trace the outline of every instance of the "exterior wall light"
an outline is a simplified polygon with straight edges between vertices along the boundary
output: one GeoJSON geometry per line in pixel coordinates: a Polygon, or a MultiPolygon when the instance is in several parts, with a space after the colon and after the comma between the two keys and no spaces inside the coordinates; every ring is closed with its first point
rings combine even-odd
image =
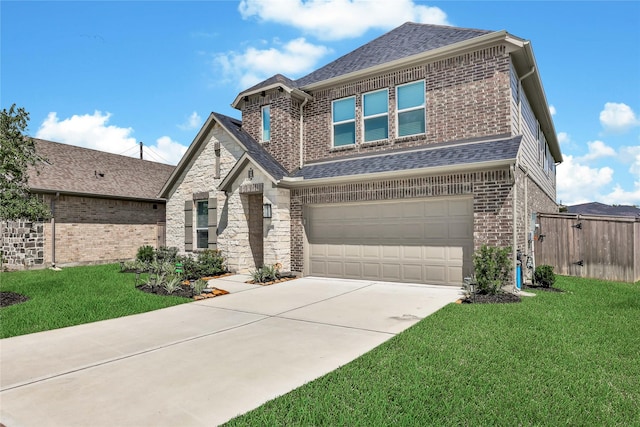
{"type": "Polygon", "coordinates": [[[270,203],[266,203],[264,204],[263,205],[263,218],[267,219],[272,218],[272,206],[270,203]]]}
{"type": "Polygon", "coordinates": [[[248,179],[251,180],[252,180],[254,176],[254,172],[252,168],[251,167],[248,171],[248,179]]]}

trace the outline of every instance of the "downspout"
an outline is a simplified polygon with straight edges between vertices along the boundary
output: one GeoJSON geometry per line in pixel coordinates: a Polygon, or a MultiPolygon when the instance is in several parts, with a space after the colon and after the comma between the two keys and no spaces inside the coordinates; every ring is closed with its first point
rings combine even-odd
{"type": "Polygon", "coordinates": [[[517,288],[517,267],[516,269],[517,261],[517,255],[516,257],[517,249],[517,197],[518,189],[517,185],[516,168],[516,162],[511,166],[510,171],[512,175],[513,195],[513,201],[512,216],[513,220],[512,241],[512,271],[513,285],[514,293],[517,288]]]}
{"type": "Polygon", "coordinates": [[[518,79],[518,133],[522,135],[522,105],[521,101],[522,97],[522,81],[531,75],[536,71],[535,66],[532,66],[531,70],[518,79]]]}
{"type": "Polygon", "coordinates": [[[300,148],[299,153],[299,168],[302,169],[304,163],[303,150],[303,110],[308,101],[308,97],[307,99],[306,96],[300,107],[299,130],[299,144],[300,148]]]}
{"type": "Polygon", "coordinates": [[[56,267],[56,247],[55,212],[55,202],[59,197],[60,193],[56,192],[55,196],[51,198],[50,204],[51,220],[50,218],[51,230],[51,267],[54,268],[56,267]]]}

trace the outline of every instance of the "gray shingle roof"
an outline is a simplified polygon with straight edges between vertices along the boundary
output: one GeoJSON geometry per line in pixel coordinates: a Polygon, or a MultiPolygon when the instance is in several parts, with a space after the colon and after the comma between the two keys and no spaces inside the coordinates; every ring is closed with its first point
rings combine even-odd
{"type": "Polygon", "coordinates": [[[245,90],[241,92],[241,94],[249,92],[253,92],[261,88],[269,86],[278,83],[284,85],[288,87],[293,88],[297,87],[296,83],[292,80],[285,76],[281,74],[277,74],[245,90]]]}
{"type": "Polygon", "coordinates": [[[424,24],[419,24],[408,22],[400,26],[313,72],[295,81],[299,88],[314,83],[400,59],[487,34],[493,31],[424,24]]]}
{"type": "Polygon", "coordinates": [[[291,176],[307,179],[315,179],[409,170],[414,169],[466,165],[495,161],[516,159],[522,137],[517,135],[516,137],[468,142],[463,141],[459,142],[439,144],[408,150],[389,151],[382,154],[367,155],[346,159],[307,165],[291,176]]]}
{"type": "Polygon", "coordinates": [[[592,203],[587,203],[568,206],[566,210],[570,213],[593,215],[621,216],[636,217],[640,217],[640,209],[634,206],[626,205],[612,206],[596,202],[590,202],[592,203]]]}
{"type": "Polygon", "coordinates": [[[32,168],[28,170],[29,175],[28,186],[35,192],[42,191],[68,193],[76,193],[120,198],[143,199],[152,200],[159,199],[159,193],[165,182],[174,170],[174,166],[99,151],[55,142],[38,139],[34,139],[36,143],[36,153],[48,161],[38,164],[37,169],[39,174],[32,168]]]}
{"type": "Polygon", "coordinates": [[[280,180],[284,176],[288,175],[287,170],[278,162],[258,143],[245,131],[242,128],[242,124],[239,120],[214,112],[213,114],[216,120],[228,130],[246,147],[248,155],[275,179],[280,180]]]}

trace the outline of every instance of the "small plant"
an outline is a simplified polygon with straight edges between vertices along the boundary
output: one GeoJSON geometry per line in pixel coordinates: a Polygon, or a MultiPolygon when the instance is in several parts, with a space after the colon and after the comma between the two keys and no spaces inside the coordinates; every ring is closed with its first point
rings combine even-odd
{"type": "Polygon", "coordinates": [[[547,265],[540,265],[535,268],[534,275],[534,282],[545,288],[552,287],[555,282],[555,275],[553,271],[553,266],[547,265]]]}
{"type": "Polygon", "coordinates": [[[199,279],[194,282],[192,286],[195,294],[200,295],[207,286],[208,282],[204,280],[200,279],[199,279]]]}
{"type": "Polygon", "coordinates": [[[511,269],[510,271],[511,264],[509,256],[511,252],[511,247],[500,248],[484,245],[474,254],[473,259],[477,287],[476,292],[479,294],[495,294],[499,292],[503,284],[507,283],[510,277],[511,269]]]}
{"type": "Polygon", "coordinates": [[[210,276],[214,275],[219,274],[225,271],[224,260],[221,251],[217,250],[205,250],[198,253],[197,259],[197,263],[199,268],[198,272],[200,277],[206,276],[210,276]]]}
{"type": "Polygon", "coordinates": [[[149,245],[144,245],[139,248],[137,252],[136,259],[142,262],[149,263],[153,261],[154,259],[155,251],[153,247],[149,245]]]}
{"type": "Polygon", "coordinates": [[[278,263],[274,265],[264,265],[261,267],[250,273],[254,282],[257,283],[264,283],[277,280],[280,276],[279,268],[278,263]]]}
{"type": "Polygon", "coordinates": [[[174,292],[178,289],[179,289],[182,281],[181,277],[178,275],[173,274],[173,275],[166,276],[162,282],[159,282],[166,291],[170,294],[174,292]]]}

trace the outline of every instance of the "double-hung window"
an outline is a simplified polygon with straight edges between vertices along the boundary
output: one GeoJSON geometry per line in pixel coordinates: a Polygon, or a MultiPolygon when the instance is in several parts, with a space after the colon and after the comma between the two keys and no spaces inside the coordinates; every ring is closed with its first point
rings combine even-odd
{"type": "Polygon", "coordinates": [[[208,200],[200,200],[196,202],[196,241],[197,245],[196,248],[200,249],[204,249],[208,248],[208,200]]]}
{"type": "Polygon", "coordinates": [[[425,133],[426,126],[425,93],[425,81],[419,81],[403,85],[397,87],[396,99],[397,105],[397,133],[399,137],[425,133]]]}
{"type": "Polygon", "coordinates": [[[333,143],[334,147],[346,146],[355,144],[355,97],[344,98],[346,99],[337,100],[332,102],[333,143]]]}
{"type": "Polygon", "coordinates": [[[378,91],[367,93],[363,95],[363,104],[364,142],[382,140],[388,138],[388,90],[384,89],[378,91]]]}
{"type": "Polygon", "coordinates": [[[270,107],[271,106],[267,105],[262,107],[261,111],[262,119],[262,142],[266,142],[270,141],[270,134],[271,130],[270,121],[270,107]]]}

